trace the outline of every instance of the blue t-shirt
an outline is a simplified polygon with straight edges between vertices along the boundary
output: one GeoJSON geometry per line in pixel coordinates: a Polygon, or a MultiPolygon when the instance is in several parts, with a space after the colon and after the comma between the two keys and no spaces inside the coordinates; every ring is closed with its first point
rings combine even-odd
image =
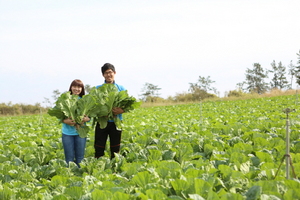
{"type": "MultiPolygon", "coordinates": [[[[62,124],[62,133],[66,135],[79,135],[77,131],[75,126],[71,126],[67,124],[63,123],[62,124]]],[[[78,97],[79,100],[81,97],[78,97]]]]}
{"type": "Polygon", "coordinates": [[[76,126],[71,126],[67,124],[63,123],[62,124],[62,133],[66,135],[79,135],[75,127],[76,126]]]}
{"type": "MultiPolygon", "coordinates": [[[[119,92],[121,91],[125,91],[126,89],[121,85],[117,84],[114,82],[113,84],[117,87],[119,92]]],[[[118,116],[120,120],[124,119],[122,118],[122,114],[118,114],[117,116],[118,116]]],[[[96,88],[98,88],[102,86],[104,84],[96,86],[96,88]]],[[[108,120],[108,122],[113,122],[113,120],[108,120]]]]}
{"type": "MultiPolygon", "coordinates": [[[[125,90],[126,90],[123,86],[115,83],[113,83],[118,89],[119,92],[125,90]]],[[[102,86],[104,84],[96,86],[96,88],[98,88],[102,86]]]]}
{"type": "MultiPolygon", "coordinates": [[[[62,133],[66,135],[79,135],[75,126],[71,126],[67,124],[63,123],[62,124],[62,133]]],[[[85,123],[84,123],[85,125],[87,124],[85,123]]]]}

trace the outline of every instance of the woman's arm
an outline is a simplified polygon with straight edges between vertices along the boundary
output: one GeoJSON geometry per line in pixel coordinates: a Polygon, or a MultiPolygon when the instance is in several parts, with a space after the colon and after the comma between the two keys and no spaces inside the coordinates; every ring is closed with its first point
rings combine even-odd
{"type": "Polygon", "coordinates": [[[62,121],[62,122],[71,126],[74,126],[76,124],[75,121],[69,118],[67,118],[62,121]]]}

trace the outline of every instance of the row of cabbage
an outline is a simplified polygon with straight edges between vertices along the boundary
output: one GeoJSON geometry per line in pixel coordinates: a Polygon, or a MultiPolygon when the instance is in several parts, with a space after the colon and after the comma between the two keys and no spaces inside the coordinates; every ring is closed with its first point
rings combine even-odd
{"type": "Polygon", "coordinates": [[[121,153],[112,160],[106,155],[98,160],[93,158],[94,150],[93,146],[94,134],[92,130],[89,132],[85,158],[79,169],[74,163],[66,168],[61,140],[61,128],[56,119],[47,115],[39,115],[8,117],[0,117],[0,199],[113,199],[151,199],[155,200],[172,199],[248,199],[300,199],[300,116],[297,110],[297,96],[281,96],[281,97],[228,101],[209,102],[181,105],[141,108],[136,109],[131,113],[124,114],[123,131],[121,153]],[[290,179],[286,179],[285,164],[284,160],[286,148],[286,131],[287,115],[290,123],[290,148],[291,164],[290,179]],[[287,107],[296,110],[287,114],[283,112],[287,107]]]}

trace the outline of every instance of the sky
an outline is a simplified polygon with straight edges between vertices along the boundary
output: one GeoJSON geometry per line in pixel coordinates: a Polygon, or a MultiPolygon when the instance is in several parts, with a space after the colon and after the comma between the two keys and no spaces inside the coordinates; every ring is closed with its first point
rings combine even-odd
{"type": "Polygon", "coordinates": [[[298,58],[296,54],[300,52],[300,30],[299,26],[300,12],[300,0],[170,0],[90,0],[82,1],[66,0],[62,1],[58,0],[0,0],[0,103],[44,104],[46,98],[53,102],[53,90],[64,92],[68,90],[71,82],[75,79],[81,79],[84,83],[93,86],[102,84],[104,79],[101,73],[101,67],[105,63],[112,63],[116,69],[115,82],[122,85],[127,89],[129,94],[138,98],[146,82],[158,86],[160,97],[165,98],[189,91],[190,83],[198,83],[199,76],[208,77],[214,82],[211,86],[217,88],[220,97],[224,96],[225,92],[236,89],[236,84],[244,81],[247,68],[252,69],[254,63],[259,63],[264,69],[271,69],[271,64],[274,59],[276,63],[280,62],[287,67],[291,61],[296,64],[298,58]]]}

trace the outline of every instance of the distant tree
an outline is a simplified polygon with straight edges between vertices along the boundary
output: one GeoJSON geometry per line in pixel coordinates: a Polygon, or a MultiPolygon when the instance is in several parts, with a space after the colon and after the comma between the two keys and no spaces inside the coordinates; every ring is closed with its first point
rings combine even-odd
{"type": "Polygon", "coordinates": [[[215,81],[212,81],[209,76],[205,78],[206,77],[199,76],[198,82],[194,83],[189,83],[190,85],[189,91],[193,94],[193,100],[205,99],[206,98],[215,97],[217,96],[209,93],[211,91],[213,91],[216,95],[217,93],[217,92],[216,88],[211,86],[212,83],[215,83],[215,81]]]}
{"type": "Polygon", "coordinates": [[[47,104],[46,105],[46,107],[51,107],[51,102],[49,98],[44,97],[44,99],[43,103],[47,104]]]}
{"type": "Polygon", "coordinates": [[[12,104],[10,101],[8,104],[2,103],[0,105],[0,115],[22,115],[33,114],[37,114],[46,111],[46,109],[42,107],[41,107],[40,103],[36,103],[35,105],[25,104],[12,104]]]}
{"type": "Polygon", "coordinates": [[[287,67],[289,67],[288,72],[288,74],[291,76],[290,89],[294,88],[293,87],[293,79],[296,74],[296,67],[293,63],[291,59],[289,66],[287,67]]]}
{"type": "Polygon", "coordinates": [[[227,97],[241,97],[245,95],[245,93],[240,89],[236,90],[232,90],[228,92],[230,93],[227,94],[227,97]]]}
{"type": "Polygon", "coordinates": [[[296,54],[298,57],[297,64],[295,68],[296,69],[295,72],[296,82],[299,86],[300,84],[300,49],[298,54],[297,52],[296,54]]]}
{"type": "Polygon", "coordinates": [[[85,88],[85,93],[88,94],[89,93],[91,89],[91,85],[87,84],[86,84],[84,88],[85,88]]]}
{"type": "Polygon", "coordinates": [[[216,95],[217,91],[217,89],[216,88],[211,86],[211,84],[215,83],[215,81],[212,81],[209,76],[205,78],[206,77],[199,76],[198,82],[196,83],[189,83],[190,85],[190,89],[188,89],[192,92],[194,92],[199,89],[203,90],[207,92],[213,91],[216,95]]]}
{"type": "Polygon", "coordinates": [[[244,87],[246,83],[246,81],[242,81],[244,82],[237,83],[236,86],[236,90],[238,91],[242,91],[246,92],[247,90],[244,89],[244,87]]]}
{"type": "Polygon", "coordinates": [[[267,72],[268,74],[268,71],[263,69],[259,63],[254,63],[253,65],[253,69],[251,69],[247,68],[246,73],[246,79],[245,83],[247,86],[246,90],[250,92],[255,92],[259,94],[262,94],[268,90],[268,84],[263,80],[268,77],[267,72]]]}
{"type": "Polygon", "coordinates": [[[57,101],[58,98],[61,94],[61,92],[57,89],[53,91],[53,95],[52,96],[55,102],[56,101],[57,101]]]}
{"type": "Polygon", "coordinates": [[[154,85],[150,83],[145,83],[142,89],[142,93],[143,92],[140,96],[142,96],[142,100],[144,101],[148,101],[153,102],[158,98],[160,94],[157,92],[162,89],[160,88],[156,85],[154,85]]]}
{"type": "Polygon", "coordinates": [[[282,65],[282,64],[281,60],[278,64],[278,67],[276,64],[274,59],[273,62],[271,64],[272,69],[267,72],[269,72],[273,74],[273,77],[270,83],[272,90],[273,88],[282,89],[287,88],[289,87],[287,79],[285,75],[286,75],[286,67],[282,65]]]}
{"type": "Polygon", "coordinates": [[[184,92],[182,93],[176,93],[173,99],[173,101],[178,102],[190,102],[194,100],[194,97],[192,93],[184,92]]]}

